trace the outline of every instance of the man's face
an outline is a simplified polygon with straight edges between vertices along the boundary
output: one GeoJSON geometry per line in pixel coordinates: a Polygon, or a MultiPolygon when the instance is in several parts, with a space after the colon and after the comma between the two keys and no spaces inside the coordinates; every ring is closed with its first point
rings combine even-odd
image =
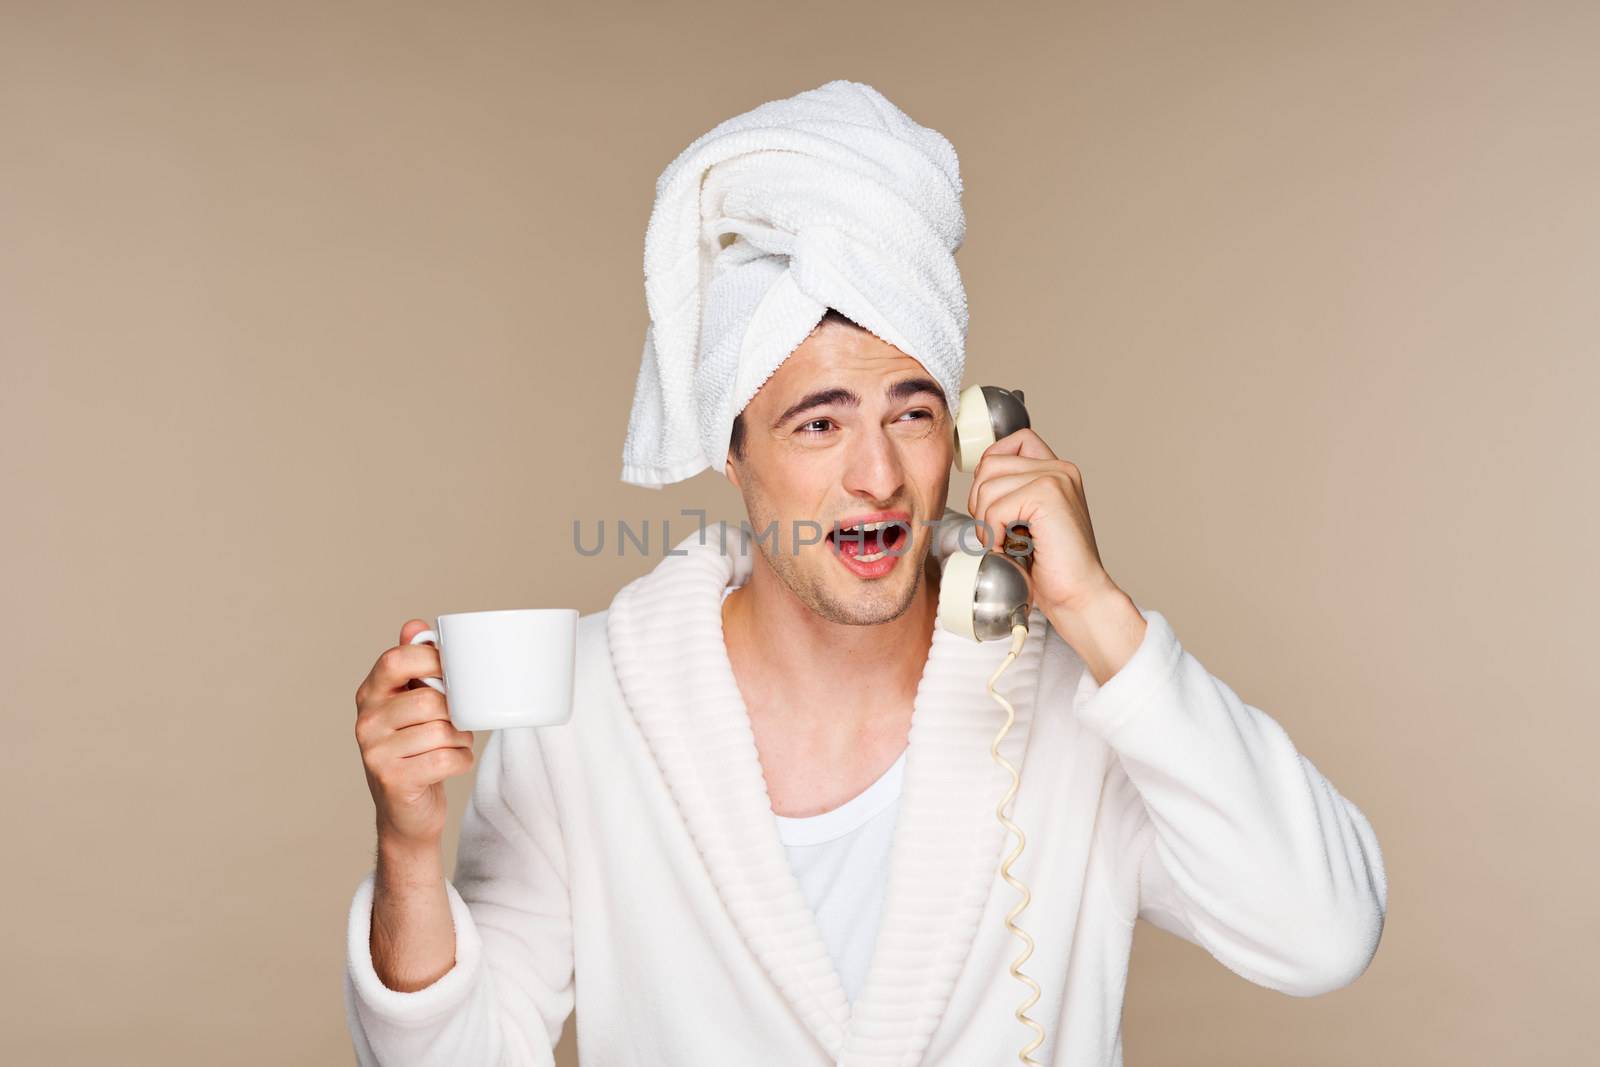
{"type": "Polygon", "coordinates": [[[909,608],[920,586],[933,531],[926,525],[943,514],[952,460],[950,417],[942,390],[919,363],[869,332],[853,325],[826,321],[784,361],[744,410],[745,440],[742,459],[729,458],[728,475],[743,494],[752,527],[759,535],[774,527],[777,536],[759,541],[762,555],[789,589],[818,615],[837,623],[868,626],[897,618],[909,608]],[[879,531],[862,530],[862,524],[896,523],[879,531]]]}

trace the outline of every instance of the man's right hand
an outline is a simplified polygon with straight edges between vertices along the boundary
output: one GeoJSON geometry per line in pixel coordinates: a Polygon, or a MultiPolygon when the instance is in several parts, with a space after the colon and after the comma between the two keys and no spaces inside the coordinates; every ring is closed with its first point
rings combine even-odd
{"type": "Polygon", "coordinates": [[[418,680],[441,675],[440,653],[432,645],[408,643],[428,626],[424,620],[411,619],[401,627],[399,644],[382,652],[356,692],[355,735],[376,809],[379,852],[395,850],[416,852],[438,848],[448,819],[443,781],[469,771],[474,764],[473,733],[456,729],[449,720],[445,696],[418,680]]]}

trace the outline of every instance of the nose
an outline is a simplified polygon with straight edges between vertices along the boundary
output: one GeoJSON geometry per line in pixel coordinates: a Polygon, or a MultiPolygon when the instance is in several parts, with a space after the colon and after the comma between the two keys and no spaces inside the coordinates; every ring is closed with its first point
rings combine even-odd
{"type": "Polygon", "coordinates": [[[853,442],[848,454],[843,483],[846,490],[855,496],[876,502],[886,502],[897,496],[904,484],[904,464],[895,443],[882,427],[873,427],[853,442]]]}

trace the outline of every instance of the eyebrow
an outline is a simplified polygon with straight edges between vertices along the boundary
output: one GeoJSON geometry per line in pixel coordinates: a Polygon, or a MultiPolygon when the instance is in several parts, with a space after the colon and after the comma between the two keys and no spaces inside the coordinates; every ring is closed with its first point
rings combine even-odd
{"type": "MultiPolygon", "coordinates": [[[[834,405],[856,408],[861,403],[859,395],[844,387],[833,387],[808,394],[783,412],[772,424],[775,429],[796,416],[814,409],[834,405]]],[[[898,402],[926,394],[935,397],[943,408],[947,408],[942,388],[926,376],[900,380],[891,385],[885,392],[886,398],[892,402],[898,402]]]]}
{"type": "Polygon", "coordinates": [[[898,381],[886,391],[887,398],[892,401],[901,401],[925,394],[931,394],[938,399],[942,407],[947,407],[943,390],[938,384],[925,376],[898,381]]]}

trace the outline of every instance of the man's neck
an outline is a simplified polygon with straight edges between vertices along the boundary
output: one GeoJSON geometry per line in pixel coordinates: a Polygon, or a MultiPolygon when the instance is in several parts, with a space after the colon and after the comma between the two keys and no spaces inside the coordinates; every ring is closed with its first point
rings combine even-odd
{"type": "Polygon", "coordinates": [[[873,625],[854,625],[832,622],[819,615],[797,597],[757,553],[750,579],[723,603],[723,622],[728,654],[751,714],[770,720],[781,717],[794,732],[808,735],[822,748],[841,746],[887,723],[906,723],[926,663],[937,609],[937,573],[930,564],[909,608],[896,619],[873,625]]]}

